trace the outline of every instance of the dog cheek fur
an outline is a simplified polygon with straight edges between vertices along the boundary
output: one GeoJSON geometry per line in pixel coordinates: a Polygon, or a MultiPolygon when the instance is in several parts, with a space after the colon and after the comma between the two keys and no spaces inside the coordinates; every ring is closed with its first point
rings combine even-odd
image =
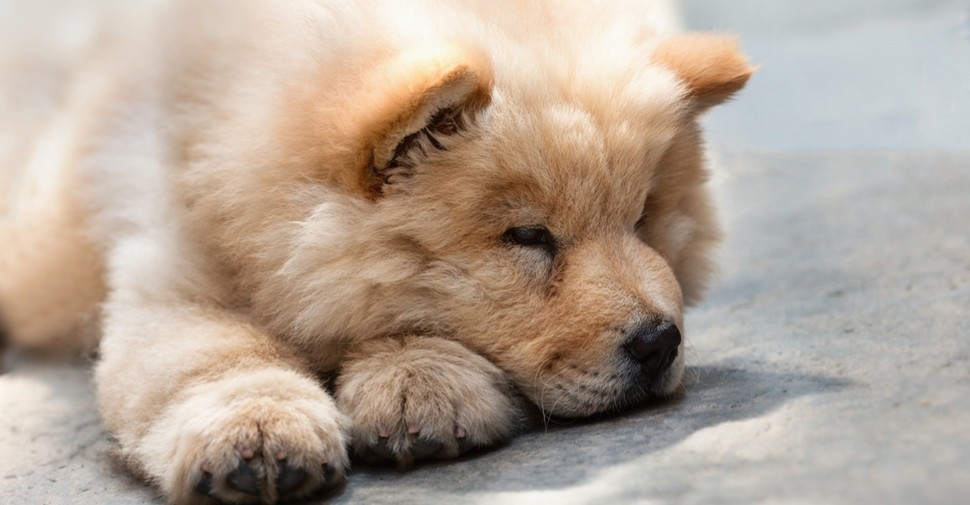
{"type": "Polygon", "coordinates": [[[658,164],[663,168],[653,182],[654,188],[647,200],[644,209],[644,225],[638,231],[638,235],[664,258],[673,270],[682,291],[685,305],[692,305],[700,300],[715,269],[712,252],[723,237],[709,191],[705,184],[709,176],[704,166],[703,142],[697,119],[690,116],[675,137],[658,164]]]}
{"type": "Polygon", "coordinates": [[[298,345],[312,356],[311,361],[322,370],[331,370],[341,358],[341,349],[372,338],[410,331],[429,334],[449,333],[454,323],[440,305],[442,298],[455,298],[474,303],[474,289],[451,264],[439,260],[417,241],[405,234],[393,220],[384,219],[387,213],[378,203],[362,201],[357,198],[330,194],[327,203],[318,205],[308,219],[293,225],[286,240],[285,260],[274,274],[274,281],[260,284],[253,300],[265,315],[269,327],[298,345]]]}

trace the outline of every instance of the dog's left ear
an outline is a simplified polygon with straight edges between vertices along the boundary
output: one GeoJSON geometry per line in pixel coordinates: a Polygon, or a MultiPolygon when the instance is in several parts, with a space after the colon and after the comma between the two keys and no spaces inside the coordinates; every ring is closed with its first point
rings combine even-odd
{"type": "Polygon", "coordinates": [[[738,42],[734,37],[695,33],[671,37],[661,42],[653,53],[653,61],[670,69],[687,84],[689,92],[688,99],[692,101],[695,112],[701,112],[713,106],[723,103],[742,88],[756,69],[748,64],[747,56],[739,52],[738,42]]]}
{"type": "Polygon", "coordinates": [[[493,77],[490,64],[480,52],[470,48],[454,45],[439,45],[432,48],[419,48],[400,55],[385,63],[379,73],[378,93],[371,93],[371,103],[364,105],[369,111],[370,162],[365,175],[370,192],[375,195],[385,192],[386,186],[410,177],[415,166],[433,150],[446,149],[450,141],[468,127],[478,113],[489,104],[493,77]]]}

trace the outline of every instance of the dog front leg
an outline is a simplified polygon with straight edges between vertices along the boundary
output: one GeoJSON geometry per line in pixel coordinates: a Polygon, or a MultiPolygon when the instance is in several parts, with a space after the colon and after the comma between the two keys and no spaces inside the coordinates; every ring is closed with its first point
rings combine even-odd
{"type": "Polygon", "coordinates": [[[159,487],[170,503],[266,503],[303,496],[342,479],[347,461],[344,432],[348,424],[330,397],[288,348],[236,315],[216,308],[177,302],[132,303],[117,291],[107,305],[106,326],[97,373],[98,398],[105,425],[118,437],[123,455],[131,468],[159,487]]]}
{"type": "Polygon", "coordinates": [[[472,448],[492,445],[508,439],[523,422],[522,413],[510,382],[495,365],[458,343],[435,337],[408,336],[374,340],[361,344],[349,353],[338,377],[336,397],[341,410],[351,418],[353,445],[356,452],[364,457],[393,459],[402,467],[408,467],[418,458],[452,458],[472,448]]]}

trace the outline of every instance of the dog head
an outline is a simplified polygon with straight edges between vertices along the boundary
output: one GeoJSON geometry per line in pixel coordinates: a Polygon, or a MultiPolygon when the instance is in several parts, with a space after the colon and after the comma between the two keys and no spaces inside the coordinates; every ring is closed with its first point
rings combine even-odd
{"type": "Polygon", "coordinates": [[[338,97],[299,101],[300,131],[280,133],[299,158],[306,179],[327,183],[299,194],[304,203],[316,200],[296,231],[275,272],[285,289],[266,289],[258,295],[279,330],[313,347],[321,334],[351,339],[412,332],[447,335],[482,354],[508,373],[522,392],[548,413],[564,416],[588,415],[676,391],[684,368],[683,305],[698,298],[710,270],[709,251],[719,237],[706,190],[698,115],[737,92],[753,72],[731,39],[690,34],[647,47],[636,64],[592,58],[527,67],[460,45],[417,49],[378,61],[338,97]]]}

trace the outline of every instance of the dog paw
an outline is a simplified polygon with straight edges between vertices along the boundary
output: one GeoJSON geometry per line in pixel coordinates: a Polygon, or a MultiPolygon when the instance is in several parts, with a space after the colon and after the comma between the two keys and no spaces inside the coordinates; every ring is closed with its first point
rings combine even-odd
{"type": "Polygon", "coordinates": [[[304,497],[324,487],[331,487],[342,481],[348,461],[344,434],[346,421],[329,396],[311,380],[283,370],[267,370],[199,386],[172,413],[161,420],[142,446],[159,456],[146,459],[149,473],[159,477],[159,483],[172,503],[273,503],[282,500],[304,497]]]}
{"type": "Polygon", "coordinates": [[[488,446],[509,438],[521,422],[521,414],[513,398],[512,386],[499,369],[482,357],[455,342],[429,337],[407,337],[366,342],[348,356],[337,382],[337,401],[341,410],[351,418],[352,443],[356,453],[366,459],[388,459],[396,461],[400,467],[408,467],[416,460],[431,458],[452,458],[473,448],[488,446]]]}

